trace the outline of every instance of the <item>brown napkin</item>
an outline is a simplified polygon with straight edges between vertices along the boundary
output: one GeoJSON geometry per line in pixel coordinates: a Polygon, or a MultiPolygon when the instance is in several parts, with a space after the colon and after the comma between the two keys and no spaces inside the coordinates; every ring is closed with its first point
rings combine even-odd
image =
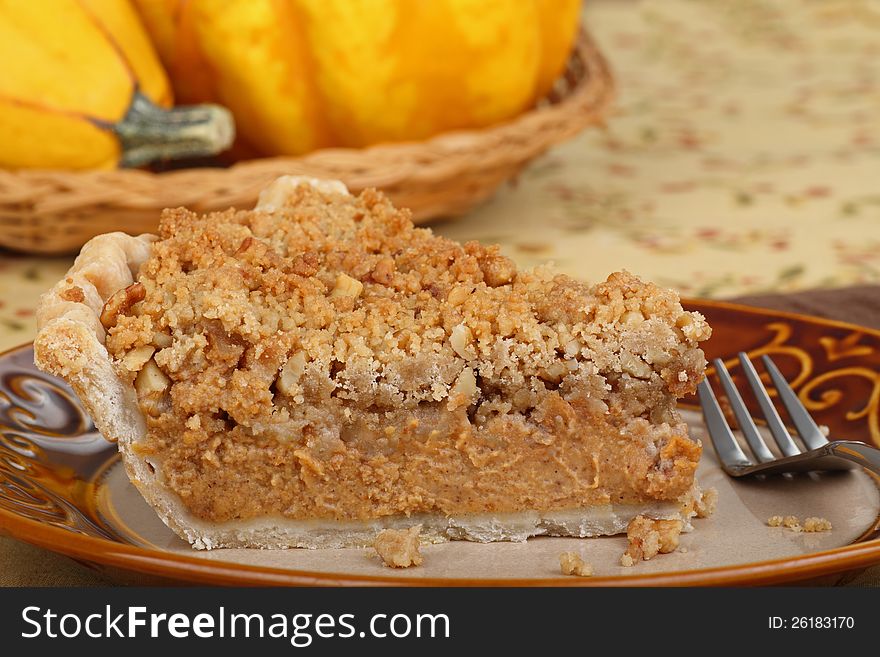
{"type": "MultiPolygon", "coordinates": [[[[6,538],[0,538],[0,586],[74,586],[81,585],[101,586],[113,583],[108,577],[87,567],[46,551],[6,538]]],[[[880,329],[880,286],[863,286],[842,289],[812,291],[783,295],[768,295],[744,297],[734,300],[745,304],[820,316],[880,329]]],[[[880,565],[855,575],[832,578],[827,582],[858,586],[880,586],[880,565]]]]}
{"type": "Polygon", "coordinates": [[[880,286],[856,286],[839,289],[816,290],[782,295],[777,294],[740,297],[732,300],[738,303],[829,318],[872,328],[880,329],[880,286]]]}

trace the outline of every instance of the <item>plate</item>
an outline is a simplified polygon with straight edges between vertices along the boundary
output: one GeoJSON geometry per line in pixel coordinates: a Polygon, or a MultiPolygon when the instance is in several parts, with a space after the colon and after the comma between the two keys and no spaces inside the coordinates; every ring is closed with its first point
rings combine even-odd
{"type": "MultiPolygon", "coordinates": [[[[12,536],[100,568],[119,578],[144,580],[239,585],[694,585],[767,584],[818,578],[880,563],[880,490],[874,477],[862,471],[767,478],[763,480],[732,480],[721,473],[692,399],[683,400],[682,409],[693,435],[707,445],[698,475],[702,486],[719,488],[719,510],[712,518],[694,521],[695,531],[683,535],[680,550],[625,569],[618,564],[626,539],[618,536],[594,539],[536,538],[523,543],[480,544],[453,542],[423,547],[424,566],[397,571],[384,567],[369,550],[232,550],[194,551],[165,527],[128,481],[114,446],[103,440],[67,385],[35,369],[30,344],[0,354],[0,527],[12,536]],[[826,516],[835,528],[830,532],[806,534],[765,525],[770,515],[826,516]],[[592,579],[560,576],[558,554],[574,549],[592,563],[596,574],[592,579]]],[[[828,426],[832,437],[880,444],[880,331],[828,320],[719,302],[689,301],[688,308],[704,313],[715,331],[706,346],[707,356],[724,358],[735,379],[739,373],[735,355],[740,349],[754,356],[770,354],[819,423],[828,426]]]]}

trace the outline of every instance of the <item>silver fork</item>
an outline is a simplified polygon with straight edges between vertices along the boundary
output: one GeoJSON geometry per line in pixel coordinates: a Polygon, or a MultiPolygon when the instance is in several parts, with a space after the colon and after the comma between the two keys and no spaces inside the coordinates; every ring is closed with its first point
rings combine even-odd
{"type": "Polygon", "coordinates": [[[734,477],[762,474],[850,469],[858,465],[880,475],[880,450],[861,442],[851,441],[829,441],[806,410],[771,359],[765,354],[762,359],[775,388],[795,427],[806,450],[802,450],[787,430],[747,353],[739,352],[738,357],[747,381],[760,407],[769,429],[783,456],[778,458],[771,452],[757,428],[721,359],[713,360],[717,373],[741,430],[754,457],[750,458],[741,448],[724,415],[708,380],[704,379],[698,387],[699,397],[709,435],[725,472],[734,477]]]}

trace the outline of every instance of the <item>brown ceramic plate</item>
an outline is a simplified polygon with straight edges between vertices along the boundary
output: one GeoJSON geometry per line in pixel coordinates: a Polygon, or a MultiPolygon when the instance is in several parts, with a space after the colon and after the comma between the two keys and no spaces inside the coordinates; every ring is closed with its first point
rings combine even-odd
{"type": "MultiPolygon", "coordinates": [[[[590,540],[539,538],[527,542],[485,545],[457,542],[424,547],[425,563],[421,568],[399,571],[385,568],[365,550],[234,550],[194,551],[165,528],[128,482],[113,446],[102,440],[66,385],[35,370],[29,344],[0,355],[0,528],[12,536],[111,572],[116,576],[149,580],[241,585],[693,585],[768,584],[832,576],[880,562],[880,492],[874,479],[862,472],[754,480],[730,480],[720,470],[708,445],[698,474],[703,486],[716,486],[720,493],[719,511],[712,519],[695,521],[696,531],[683,535],[681,550],[626,569],[617,564],[626,540],[620,536],[590,540]],[[766,526],[767,516],[780,514],[827,516],[835,526],[830,533],[802,534],[766,526]],[[559,576],[558,553],[577,549],[593,564],[597,576],[589,579],[559,576]]],[[[735,353],[771,354],[820,424],[829,426],[833,438],[880,443],[880,332],[847,324],[717,302],[692,301],[689,306],[706,314],[715,331],[706,355],[728,359],[733,374],[737,374],[735,353]]],[[[703,439],[703,427],[697,412],[684,411],[694,436],[703,439]]]]}

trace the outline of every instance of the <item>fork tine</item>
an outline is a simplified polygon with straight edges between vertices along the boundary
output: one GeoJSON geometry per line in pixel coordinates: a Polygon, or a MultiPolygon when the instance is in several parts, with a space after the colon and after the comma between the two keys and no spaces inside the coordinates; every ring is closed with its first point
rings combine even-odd
{"type": "Polygon", "coordinates": [[[725,366],[721,359],[714,359],[716,371],[725,393],[730,403],[738,423],[752,451],[759,462],[768,462],[776,458],[768,448],[755,423],[748,411],[725,366]]]}
{"type": "Polygon", "coordinates": [[[794,442],[784,425],[754,367],[746,353],[740,351],[739,359],[747,380],[761,409],[769,429],[780,449],[785,456],[792,456],[802,453],[794,442]]]}
{"type": "Polygon", "coordinates": [[[721,463],[726,471],[734,471],[738,468],[749,466],[754,464],[745,454],[740,447],[724,417],[710,384],[706,378],[698,386],[699,399],[710,438],[721,463]]]}
{"type": "Polygon", "coordinates": [[[818,449],[829,442],[805,408],[769,356],[764,354],[762,360],[770,376],[782,402],[786,409],[800,436],[808,449],[818,449]]]}

